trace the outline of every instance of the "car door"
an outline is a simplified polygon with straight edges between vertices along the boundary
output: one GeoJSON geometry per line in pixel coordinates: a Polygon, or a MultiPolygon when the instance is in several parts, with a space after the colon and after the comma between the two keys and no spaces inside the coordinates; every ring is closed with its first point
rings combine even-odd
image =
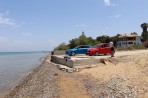
{"type": "Polygon", "coordinates": [[[104,44],[102,44],[99,48],[99,54],[104,54],[105,52],[104,44]]]}
{"type": "Polygon", "coordinates": [[[84,53],[82,54],[86,54],[89,47],[90,49],[90,46],[89,46],[86,45],[86,47],[85,45],[82,52],[84,53]]]}
{"type": "Polygon", "coordinates": [[[76,51],[77,54],[81,54],[83,50],[83,46],[79,46],[76,51]]]}
{"type": "Polygon", "coordinates": [[[77,54],[86,54],[88,48],[85,46],[80,46],[77,50],[77,54]]]}

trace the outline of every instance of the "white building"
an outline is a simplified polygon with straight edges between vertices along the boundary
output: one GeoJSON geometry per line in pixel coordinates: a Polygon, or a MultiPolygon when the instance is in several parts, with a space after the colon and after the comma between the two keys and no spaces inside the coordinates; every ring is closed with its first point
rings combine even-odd
{"type": "Polygon", "coordinates": [[[132,46],[137,44],[141,44],[141,36],[133,34],[122,34],[124,35],[120,35],[118,40],[117,45],[118,48],[122,48],[132,46]]]}

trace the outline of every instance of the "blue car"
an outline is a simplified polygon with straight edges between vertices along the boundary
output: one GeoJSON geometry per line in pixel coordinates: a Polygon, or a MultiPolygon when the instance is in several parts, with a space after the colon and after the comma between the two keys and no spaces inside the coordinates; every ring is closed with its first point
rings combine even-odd
{"type": "Polygon", "coordinates": [[[88,49],[92,47],[93,46],[87,45],[80,45],[72,49],[67,50],[66,53],[67,55],[71,56],[75,56],[77,54],[86,54],[88,49]]]}

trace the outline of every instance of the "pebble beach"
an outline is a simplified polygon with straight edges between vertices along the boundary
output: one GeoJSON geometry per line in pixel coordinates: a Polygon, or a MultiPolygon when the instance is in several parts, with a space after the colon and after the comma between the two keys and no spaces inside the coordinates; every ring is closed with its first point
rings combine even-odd
{"type": "MultiPolygon", "coordinates": [[[[121,55],[112,59],[112,62],[108,62],[108,64],[107,65],[102,63],[98,64],[97,67],[92,68],[88,69],[84,69],[79,72],[72,73],[68,73],[64,71],[59,70],[57,66],[49,61],[50,59],[50,55],[48,55],[39,67],[35,69],[30,73],[13,88],[12,89],[9,94],[4,97],[5,98],[148,98],[148,62],[147,64],[148,58],[148,51],[146,50],[142,50],[144,51],[139,53],[135,50],[135,54],[129,55],[131,54],[123,55],[124,56],[121,55]]],[[[124,54],[124,52],[120,52],[118,53],[123,53],[124,54]]]]}

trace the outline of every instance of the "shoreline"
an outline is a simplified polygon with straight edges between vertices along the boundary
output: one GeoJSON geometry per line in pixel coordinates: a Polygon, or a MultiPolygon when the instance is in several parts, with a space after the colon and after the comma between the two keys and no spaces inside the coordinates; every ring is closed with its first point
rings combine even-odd
{"type": "Polygon", "coordinates": [[[40,68],[40,64],[41,66],[43,62],[44,63],[48,57],[49,56],[51,55],[49,54],[47,54],[47,55],[39,58],[39,62],[41,62],[39,64],[35,64],[36,66],[35,67],[30,69],[27,71],[23,72],[20,74],[18,75],[22,78],[18,81],[12,81],[14,82],[5,89],[0,90],[0,96],[1,98],[5,98],[5,96],[6,96],[11,92],[12,92],[15,87],[16,87],[23,81],[31,74],[33,74],[34,70],[36,70],[39,66],[40,68]]]}
{"type": "Polygon", "coordinates": [[[88,95],[87,91],[84,85],[79,77],[73,73],[69,73],[61,71],[55,64],[49,62],[48,60],[50,60],[50,55],[48,55],[45,59],[41,64],[41,65],[32,71],[32,73],[31,73],[24,78],[11,90],[9,94],[4,97],[5,98],[62,98],[75,98],[78,96],[80,96],[82,98],[91,98],[90,95],[88,95]],[[75,86],[78,85],[80,86],[75,86]]]}
{"type": "MultiPolygon", "coordinates": [[[[43,60],[40,64],[40,65],[35,68],[31,69],[33,70],[31,71],[24,76],[13,88],[8,92],[10,93],[6,93],[8,94],[3,97],[6,98],[11,98],[13,96],[18,92],[21,87],[22,89],[24,85],[28,83],[28,81],[30,81],[33,77],[33,76],[37,74],[40,69],[42,68],[45,63],[47,63],[46,59],[47,60],[51,58],[49,57],[52,55],[48,54],[46,57],[45,56],[43,60]]],[[[42,58],[42,57],[41,56],[41,58],[42,58]]]]}
{"type": "Polygon", "coordinates": [[[147,98],[148,96],[148,65],[147,61],[148,59],[148,50],[146,51],[126,52],[118,52],[115,58],[111,59],[114,61],[108,62],[108,64],[99,63],[95,68],[86,69],[79,71],[81,72],[73,73],[69,73],[59,70],[56,64],[50,63],[47,61],[50,59],[50,55],[47,56],[40,66],[35,69],[28,75],[22,80],[18,83],[18,85],[14,88],[10,92],[5,98],[77,98],[75,97],[84,98],[96,98],[100,97],[105,98],[115,97],[132,98],[136,97],[137,98],[147,98]],[[119,61],[117,64],[113,63],[119,61]]]}

